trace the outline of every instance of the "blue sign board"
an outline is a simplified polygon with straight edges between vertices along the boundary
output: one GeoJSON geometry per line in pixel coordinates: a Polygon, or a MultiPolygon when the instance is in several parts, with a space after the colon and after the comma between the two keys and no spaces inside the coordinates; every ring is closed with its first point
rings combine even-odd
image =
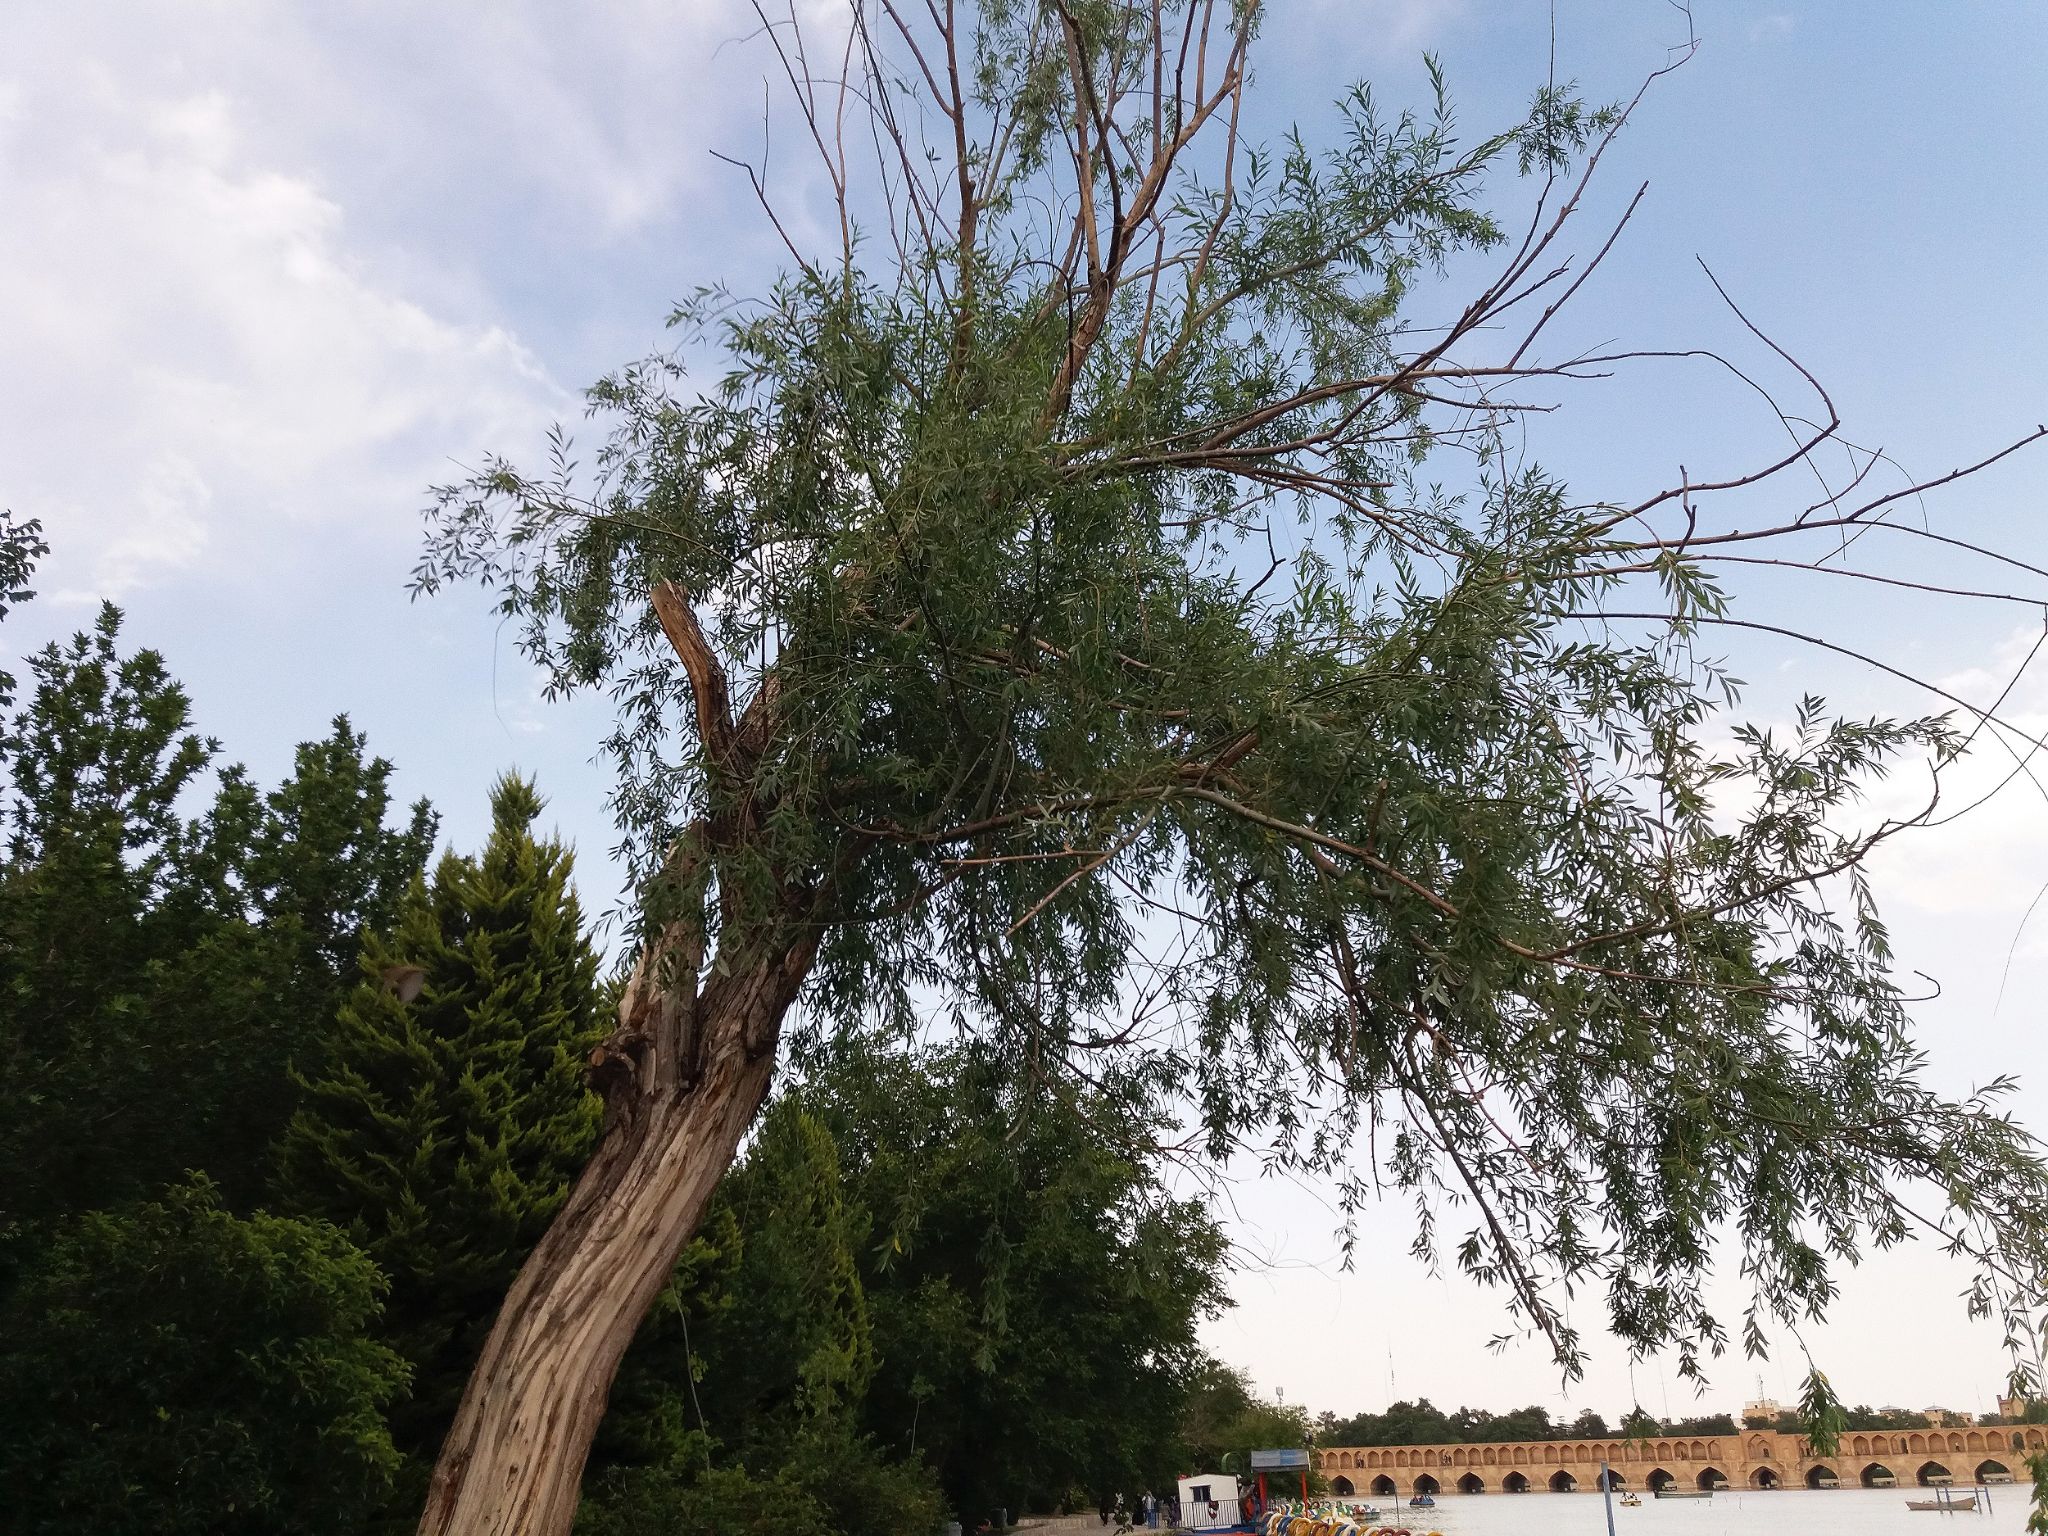
{"type": "Polygon", "coordinates": [[[1309,1454],[1304,1448],[1254,1450],[1251,1454],[1251,1466],[1255,1470],[1305,1469],[1309,1464],[1309,1454]]]}

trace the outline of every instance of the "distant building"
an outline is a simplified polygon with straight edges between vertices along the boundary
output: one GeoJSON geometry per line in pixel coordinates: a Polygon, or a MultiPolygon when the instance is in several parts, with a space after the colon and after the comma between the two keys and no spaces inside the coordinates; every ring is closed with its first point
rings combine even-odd
{"type": "Polygon", "coordinates": [[[2008,1421],[2017,1421],[2023,1418],[2027,1405],[2027,1399],[2016,1395],[2006,1395],[1999,1398],[1998,1407],[1999,1414],[2008,1421]]]}
{"type": "Polygon", "coordinates": [[[1761,1419],[1769,1420],[1774,1424],[1783,1411],[1780,1404],[1775,1400],[1760,1396],[1744,1405],[1742,1411],[1742,1420],[1746,1423],[1752,1420],[1761,1419]]]}
{"type": "Polygon", "coordinates": [[[1929,1426],[1939,1428],[1953,1425],[1967,1427],[1976,1425],[1976,1415],[1972,1413],[1950,1410],[1939,1407],[1931,1407],[1925,1410],[1925,1417],[1929,1426]]]}

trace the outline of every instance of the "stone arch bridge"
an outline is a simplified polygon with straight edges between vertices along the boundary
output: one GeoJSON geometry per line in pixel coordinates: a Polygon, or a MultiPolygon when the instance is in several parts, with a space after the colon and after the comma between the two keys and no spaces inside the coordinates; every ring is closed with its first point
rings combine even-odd
{"type": "Polygon", "coordinates": [[[1598,1491],[1601,1462],[1609,1463],[1614,1488],[1653,1491],[1663,1489],[1879,1487],[2010,1481],[2024,1472],[2025,1458],[2048,1447],[2048,1431],[2039,1426],[2001,1426],[1847,1433],[1834,1457],[1812,1457],[1799,1434],[1747,1430],[1735,1435],[1443,1445],[1318,1449],[1315,1460],[1337,1497],[1407,1497],[1422,1493],[1508,1493],[1598,1491]]]}

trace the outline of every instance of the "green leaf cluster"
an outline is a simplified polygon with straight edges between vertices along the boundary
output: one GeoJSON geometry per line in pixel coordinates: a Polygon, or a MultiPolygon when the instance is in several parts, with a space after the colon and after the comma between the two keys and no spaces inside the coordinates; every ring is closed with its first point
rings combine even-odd
{"type": "Polygon", "coordinates": [[[384,1499],[399,1462],[381,1411],[405,1388],[406,1364],[373,1338],[385,1281],[372,1263],[331,1226],[260,1213],[241,1218],[222,1208],[216,1187],[200,1177],[119,1212],[90,1212],[62,1222],[27,1280],[0,1299],[0,1485],[6,1488],[6,1529],[24,1536],[144,1530],[171,1536],[307,1536],[357,1528],[384,1499]]]}
{"type": "Polygon", "coordinates": [[[106,605],[91,630],[29,658],[30,691],[0,728],[7,778],[0,800],[7,836],[0,872],[0,1167],[0,1231],[150,1195],[196,1168],[212,1173],[233,1205],[256,1196],[264,1152],[291,1112],[290,1066],[334,1009],[363,933],[389,921],[399,896],[431,848],[436,819],[422,801],[402,826],[389,826],[391,764],[366,756],[364,738],[341,716],[326,739],[299,747],[291,776],[265,794],[239,765],[220,765],[218,744],[194,730],[189,698],[154,650],[122,651],[120,612],[106,605]]]}
{"type": "Polygon", "coordinates": [[[1043,1103],[996,1052],[969,1047],[906,1052],[853,1051],[801,1092],[845,1150],[848,1183],[875,1224],[862,1258],[879,1363],[864,1422],[881,1441],[914,1449],[937,1469],[957,1510],[977,1517],[996,1508],[1045,1508],[1077,1494],[1088,1500],[1164,1487],[1180,1466],[1183,1410],[1191,1379],[1208,1363],[1195,1338],[1199,1324],[1223,1310],[1230,1258],[1220,1229],[1200,1202],[1173,1197],[1163,1186],[1150,1139],[1157,1111],[1117,1084],[1043,1103]]]}

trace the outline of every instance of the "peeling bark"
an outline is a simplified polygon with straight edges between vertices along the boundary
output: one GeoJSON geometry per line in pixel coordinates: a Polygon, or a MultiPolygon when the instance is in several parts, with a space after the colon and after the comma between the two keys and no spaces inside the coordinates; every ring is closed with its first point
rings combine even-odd
{"type": "Polygon", "coordinates": [[[516,1280],[485,1345],[435,1469],[420,1536],[568,1536],[576,1507],[583,1468],[622,1356],[672,1270],[770,1088],[781,1021],[810,967],[815,946],[803,945],[741,973],[717,977],[701,990],[664,983],[660,971],[682,958],[674,930],[646,952],[621,1007],[620,1028],[594,1056],[595,1075],[609,1089],[606,1127],[596,1153],[516,1280]]]}

